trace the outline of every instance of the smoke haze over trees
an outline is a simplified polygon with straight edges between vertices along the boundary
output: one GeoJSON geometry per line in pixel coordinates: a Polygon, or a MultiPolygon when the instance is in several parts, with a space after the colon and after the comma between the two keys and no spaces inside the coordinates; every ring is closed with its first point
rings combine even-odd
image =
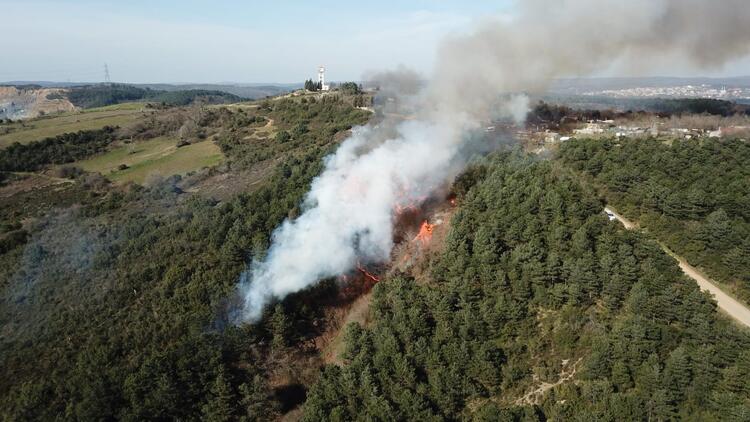
{"type": "Polygon", "coordinates": [[[421,89],[413,81],[420,80],[404,69],[385,74],[397,85],[414,86],[415,95],[398,95],[405,102],[415,105],[416,121],[388,122],[359,129],[327,162],[325,172],[314,182],[305,202],[305,211],[298,219],[286,221],[274,234],[274,241],[266,259],[254,261],[240,282],[246,303],[245,319],[255,319],[270,300],[304,288],[323,278],[341,274],[354,267],[357,261],[382,261],[388,258],[392,244],[393,209],[404,202],[413,203],[430,194],[457,174],[471,157],[471,137],[465,135],[492,117],[523,118],[529,108],[524,96],[511,94],[542,91],[557,77],[584,76],[604,69],[617,60],[632,67],[644,69],[667,57],[700,68],[717,68],[728,60],[750,53],[750,10],[742,0],[715,2],[707,0],[637,0],[632,2],[581,0],[559,2],[552,5],[544,0],[521,2],[518,14],[508,19],[483,22],[468,35],[455,36],[442,44],[430,84],[421,89]],[[607,37],[591,36],[605,30],[607,37]]]}

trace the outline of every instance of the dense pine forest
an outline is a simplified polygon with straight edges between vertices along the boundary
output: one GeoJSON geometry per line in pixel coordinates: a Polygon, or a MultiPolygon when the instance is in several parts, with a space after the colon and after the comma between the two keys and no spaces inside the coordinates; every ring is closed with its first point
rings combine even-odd
{"type": "Polygon", "coordinates": [[[727,284],[746,303],[750,302],[750,164],[750,145],[741,139],[646,140],[610,139],[599,141],[581,139],[565,143],[561,149],[561,157],[564,163],[588,176],[603,190],[608,201],[627,216],[637,221],[675,251],[719,280],[727,284]]]}
{"type": "Polygon", "coordinates": [[[113,105],[133,101],[147,101],[175,106],[186,105],[198,100],[208,103],[220,104],[239,101],[240,97],[226,92],[214,90],[194,89],[171,91],[156,90],[148,88],[144,88],[123,84],[101,84],[99,85],[91,85],[77,86],[70,89],[65,95],[72,104],[85,109],[113,105]]]}
{"type": "Polygon", "coordinates": [[[677,418],[739,420],[748,417],[750,337],[716,315],[715,306],[656,244],[607,221],[597,196],[552,162],[537,162],[511,155],[497,155],[474,173],[481,175],[462,200],[442,254],[432,263],[432,275],[428,283],[418,283],[406,275],[377,284],[371,307],[373,326],[351,325],[347,334],[344,366],[328,366],[310,392],[306,405],[305,420],[590,420],[671,420],[677,418]],[[542,386],[561,382],[538,397],[532,393],[542,386]]]}

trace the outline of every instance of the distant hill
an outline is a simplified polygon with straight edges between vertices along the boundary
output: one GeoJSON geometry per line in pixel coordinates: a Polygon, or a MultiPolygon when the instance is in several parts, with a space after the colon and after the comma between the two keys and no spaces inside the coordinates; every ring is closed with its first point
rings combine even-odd
{"type": "Polygon", "coordinates": [[[222,91],[214,90],[193,89],[174,91],[159,90],[123,84],[100,84],[72,87],[64,94],[76,107],[87,108],[99,107],[133,101],[146,101],[162,103],[170,105],[187,105],[199,98],[204,102],[217,104],[235,102],[242,100],[239,96],[222,91]]]}
{"type": "MultiPolygon", "coordinates": [[[[302,83],[292,84],[266,83],[237,83],[203,84],[198,83],[184,84],[153,83],[151,84],[117,84],[132,86],[140,88],[162,91],[177,91],[196,90],[219,91],[231,94],[248,99],[255,99],[278,95],[293,91],[302,87],[302,83]]],[[[83,86],[92,86],[101,85],[100,83],[86,82],[64,82],[42,81],[10,81],[1,84],[11,86],[31,86],[37,88],[69,88],[83,86]]]]}
{"type": "Polygon", "coordinates": [[[204,103],[215,104],[232,103],[247,99],[256,99],[284,94],[299,88],[302,84],[138,84],[66,83],[43,81],[13,81],[0,84],[0,118],[22,119],[37,116],[42,113],[99,107],[134,101],[146,101],[176,106],[187,105],[199,99],[204,103]]]}
{"type": "Polygon", "coordinates": [[[287,93],[302,87],[302,84],[138,84],[134,86],[166,91],[195,90],[204,90],[221,91],[241,97],[249,99],[255,99],[278,95],[287,93]]]}

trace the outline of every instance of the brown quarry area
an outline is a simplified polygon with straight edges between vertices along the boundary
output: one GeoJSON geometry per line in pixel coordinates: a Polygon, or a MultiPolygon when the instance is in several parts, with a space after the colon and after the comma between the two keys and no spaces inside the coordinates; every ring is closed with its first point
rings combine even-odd
{"type": "Polygon", "coordinates": [[[61,94],[66,90],[57,88],[19,88],[12,86],[0,86],[0,109],[3,109],[12,107],[15,111],[16,118],[31,118],[43,115],[76,110],[76,107],[66,98],[61,94]]]}

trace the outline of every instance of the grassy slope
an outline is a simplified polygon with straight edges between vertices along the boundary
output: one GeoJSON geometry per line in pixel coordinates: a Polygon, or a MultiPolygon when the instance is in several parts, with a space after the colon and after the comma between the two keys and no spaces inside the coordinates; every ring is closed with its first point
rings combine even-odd
{"type": "Polygon", "coordinates": [[[143,183],[149,175],[154,174],[165,176],[176,174],[182,174],[205,167],[211,167],[223,161],[223,156],[218,146],[211,141],[205,141],[178,148],[176,146],[176,140],[168,137],[160,137],[153,139],[133,144],[128,144],[115,149],[103,155],[75,164],[88,172],[98,172],[117,182],[125,182],[132,181],[138,183],[143,183]],[[116,168],[121,164],[126,164],[129,168],[120,171],[116,168]]]}
{"type": "Polygon", "coordinates": [[[6,134],[0,128],[0,148],[5,148],[14,142],[27,143],[70,132],[99,129],[105,126],[123,126],[134,122],[142,116],[141,110],[144,104],[134,103],[128,103],[115,106],[104,107],[80,112],[65,113],[58,116],[35,119],[22,122],[14,123],[8,126],[12,131],[6,134]]]}

